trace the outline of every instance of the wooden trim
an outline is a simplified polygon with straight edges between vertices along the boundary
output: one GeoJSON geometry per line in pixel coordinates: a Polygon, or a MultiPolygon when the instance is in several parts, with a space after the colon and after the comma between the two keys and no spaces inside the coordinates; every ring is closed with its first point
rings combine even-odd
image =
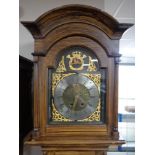
{"type": "MultiPolygon", "coordinates": [[[[119,24],[117,20],[116,20],[111,16],[105,12],[102,11],[96,8],[84,5],[79,5],[75,4],[77,5],[68,5],[54,9],[45,13],[35,20],[35,22],[31,22],[23,21],[22,23],[32,34],[35,39],[39,38],[43,38],[47,35],[50,30],[51,32],[51,23],[53,24],[59,20],[63,19],[63,18],[71,16],[76,17],[89,17],[101,23],[106,26],[106,29],[104,29],[104,33],[105,33],[112,39],[120,39],[120,38],[124,32],[125,31],[130,27],[134,25],[133,24],[129,24],[123,23],[125,24],[119,24]],[[109,31],[110,29],[111,31],[111,32],[109,31]]],[[[60,23],[56,24],[59,25],[59,24],[60,23]]]]}
{"type": "Polygon", "coordinates": [[[38,72],[39,72],[38,69],[38,63],[34,63],[34,110],[33,108],[34,112],[34,131],[37,132],[38,132],[40,127],[39,118],[40,114],[39,105],[39,91],[38,87],[39,89],[38,84],[38,75],[39,77],[38,72]]]}
{"type": "Polygon", "coordinates": [[[114,74],[115,72],[114,81],[114,102],[113,100],[114,104],[114,108],[112,109],[114,109],[113,114],[114,115],[113,120],[113,130],[112,128],[113,132],[113,138],[115,139],[119,139],[118,126],[118,64],[116,64],[115,67],[114,74]]]}

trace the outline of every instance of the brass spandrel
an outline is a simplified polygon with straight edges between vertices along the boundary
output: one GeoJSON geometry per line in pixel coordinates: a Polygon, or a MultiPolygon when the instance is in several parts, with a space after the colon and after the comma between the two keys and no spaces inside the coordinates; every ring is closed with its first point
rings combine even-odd
{"type": "Polygon", "coordinates": [[[97,69],[95,63],[94,63],[92,58],[89,56],[89,62],[87,71],[92,72],[93,71],[97,71],[97,69]]]}
{"type": "Polygon", "coordinates": [[[64,56],[63,55],[61,61],[60,61],[57,69],[56,72],[65,72],[66,70],[65,64],[64,61],[64,56]]]}

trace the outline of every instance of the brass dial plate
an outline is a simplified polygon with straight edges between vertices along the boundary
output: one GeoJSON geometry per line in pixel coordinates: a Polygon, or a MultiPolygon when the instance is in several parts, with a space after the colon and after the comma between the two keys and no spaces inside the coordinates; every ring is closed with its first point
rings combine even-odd
{"type": "Polygon", "coordinates": [[[89,78],[83,75],[79,74],[75,74],[67,77],[66,77],[58,83],[55,89],[54,96],[54,102],[56,110],[67,119],[76,120],[80,120],[84,119],[88,117],[94,112],[95,112],[99,102],[99,93],[98,88],[93,81],[89,78]]]}

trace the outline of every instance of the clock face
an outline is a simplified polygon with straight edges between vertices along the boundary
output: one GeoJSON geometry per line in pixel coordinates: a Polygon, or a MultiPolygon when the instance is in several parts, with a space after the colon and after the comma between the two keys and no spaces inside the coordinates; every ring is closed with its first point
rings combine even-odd
{"type": "Polygon", "coordinates": [[[49,70],[48,95],[48,120],[49,124],[62,124],[60,123],[67,124],[92,124],[103,123],[104,121],[105,113],[104,115],[105,110],[106,78],[105,79],[106,70],[99,67],[99,63],[97,58],[90,49],[84,47],[76,46],[72,46],[61,51],[56,60],[56,68],[50,68],[49,70]]]}
{"type": "Polygon", "coordinates": [[[54,102],[56,110],[62,115],[66,118],[72,120],[81,120],[86,118],[90,116],[96,109],[98,105],[99,101],[99,93],[98,88],[93,81],[89,78],[81,74],[74,74],[69,76],[68,76],[61,80],[57,85],[55,89],[54,102]]]}

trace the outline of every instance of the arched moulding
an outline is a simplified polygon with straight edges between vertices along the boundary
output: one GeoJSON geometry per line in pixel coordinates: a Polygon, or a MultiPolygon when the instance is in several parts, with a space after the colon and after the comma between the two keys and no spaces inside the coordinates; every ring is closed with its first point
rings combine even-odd
{"type": "Polygon", "coordinates": [[[52,46],[49,50],[47,55],[45,56],[48,58],[46,58],[49,64],[49,66],[53,66],[55,69],[56,65],[56,59],[57,55],[59,55],[64,49],[68,49],[69,47],[78,46],[85,48],[86,48],[92,51],[95,56],[96,56],[99,61],[100,65],[100,67],[107,67],[108,61],[108,57],[104,48],[99,44],[93,40],[89,38],[80,36],[71,36],[66,38],[65,38],[59,41],[52,46]],[[105,59],[104,60],[104,61],[101,60],[105,59]]]}
{"type": "Polygon", "coordinates": [[[43,45],[42,47],[38,46],[36,46],[36,53],[41,53],[39,52],[44,51],[45,56],[46,55],[51,47],[55,45],[58,42],[69,37],[73,37],[77,36],[87,38],[92,40],[100,45],[106,52],[106,53],[109,57],[114,55],[113,54],[113,53],[117,53],[118,49],[118,40],[112,40],[108,38],[106,34],[101,32],[101,30],[97,29],[90,25],[88,25],[84,23],[73,23],[69,24],[65,24],[61,26],[58,27],[49,33],[48,34],[45,38],[41,40],[36,40],[36,45],[44,44],[43,45]],[[41,41],[43,40],[43,42],[41,41]],[[113,45],[112,43],[113,41],[113,45]]]}
{"type": "Polygon", "coordinates": [[[121,37],[125,30],[126,31],[130,26],[131,28],[132,24],[121,24],[116,21],[113,17],[102,11],[96,8],[88,6],[80,5],[67,5],[47,12],[42,15],[37,19],[33,22],[27,22],[25,21],[21,23],[25,26],[26,26],[33,36],[35,40],[35,50],[34,55],[43,56],[45,56],[50,48],[52,46],[58,41],[64,38],[71,36],[78,36],[82,35],[86,37],[90,38],[96,41],[102,46],[105,48],[106,52],[109,57],[119,57],[118,50],[118,41],[121,37]],[[111,47],[111,42],[113,42],[112,46],[111,47]]]}

